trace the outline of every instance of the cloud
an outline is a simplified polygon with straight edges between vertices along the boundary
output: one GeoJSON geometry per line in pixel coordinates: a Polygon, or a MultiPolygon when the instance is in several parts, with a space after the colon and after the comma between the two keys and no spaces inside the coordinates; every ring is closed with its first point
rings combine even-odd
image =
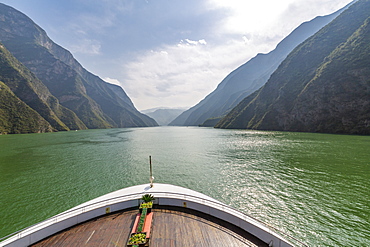
{"type": "Polygon", "coordinates": [[[196,41],[188,39],[184,39],[186,40],[181,40],[179,44],[180,46],[184,44],[187,45],[205,45],[208,43],[204,40],[206,39],[203,39],[196,41]]]}
{"type": "Polygon", "coordinates": [[[117,79],[106,77],[102,79],[107,82],[115,85],[122,86],[122,83],[117,79]]]}
{"type": "Polygon", "coordinates": [[[208,43],[204,40],[193,41],[189,40],[182,40],[178,44],[166,45],[155,50],[146,51],[137,56],[135,60],[124,64],[122,74],[124,78],[123,87],[139,109],[145,109],[163,105],[171,107],[188,106],[196,104],[208,94],[215,89],[224,77],[234,69],[246,61],[246,58],[254,55],[254,51],[246,46],[242,37],[238,40],[231,40],[222,45],[217,44],[213,45],[208,43]]]}
{"type": "Polygon", "coordinates": [[[202,39],[197,42],[200,44],[205,45],[208,43],[204,40],[206,39],[202,39]]]}

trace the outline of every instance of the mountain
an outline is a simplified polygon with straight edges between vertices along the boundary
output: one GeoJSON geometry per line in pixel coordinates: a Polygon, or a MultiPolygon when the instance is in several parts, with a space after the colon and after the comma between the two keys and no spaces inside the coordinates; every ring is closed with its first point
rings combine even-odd
{"type": "Polygon", "coordinates": [[[3,103],[0,107],[2,113],[1,116],[9,120],[8,122],[4,120],[1,126],[8,126],[1,132],[12,133],[27,133],[26,129],[41,132],[54,130],[56,131],[74,129],[86,129],[86,127],[73,112],[60,105],[58,100],[51,94],[45,85],[36,77],[22,64],[0,43],[0,81],[2,81],[2,87],[4,90],[2,96],[10,101],[6,102],[3,97],[3,103]],[[43,122],[41,130],[36,128],[29,128],[23,129],[22,126],[27,126],[29,120],[32,122],[32,118],[37,118],[36,122],[40,122],[41,117],[49,125],[46,129],[43,122]],[[39,114],[28,113],[28,108],[39,114]],[[11,119],[16,120],[14,123],[10,122],[11,119]],[[16,112],[15,109],[20,109],[20,112],[16,112]],[[24,121],[20,123],[21,118],[24,121]],[[18,105],[23,107],[17,108],[18,105]],[[24,116],[19,113],[23,112],[24,116]],[[8,90],[12,92],[10,94],[8,90]]]}
{"type": "Polygon", "coordinates": [[[246,98],[215,126],[221,128],[244,128],[266,130],[299,131],[312,132],[354,134],[370,134],[370,0],[361,0],[355,3],[329,24],[313,36],[300,45],[286,58],[264,86],[259,90],[246,98]]]}
{"type": "MultiPolygon", "coordinates": [[[[216,89],[196,105],[183,113],[169,124],[171,125],[183,125],[187,126],[203,124],[208,118],[219,119],[224,116],[244,98],[260,88],[265,84],[271,75],[277,68],[280,64],[295,47],[314,34],[340,14],[346,8],[344,8],[332,14],[322,17],[317,17],[310,21],[302,24],[280,42],[274,50],[267,54],[259,54],[232,72],[220,83],[216,89]]],[[[218,121],[212,120],[208,123],[214,123],[218,121]]]]}
{"type": "MultiPolygon", "coordinates": [[[[73,57],[71,53],[53,42],[40,27],[35,24],[32,20],[20,12],[4,4],[0,4],[0,40],[9,51],[39,79],[58,100],[62,106],[74,112],[87,128],[133,127],[156,126],[157,124],[153,119],[139,112],[134,106],[129,98],[121,87],[107,83],[83,68],[73,57]]],[[[64,113],[59,118],[68,118],[64,113]]]]}
{"type": "Polygon", "coordinates": [[[143,111],[142,112],[156,120],[156,121],[159,125],[163,126],[167,125],[177,117],[183,112],[186,110],[184,109],[175,109],[161,108],[151,109],[143,111]]]}
{"type": "Polygon", "coordinates": [[[0,135],[5,134],[30,133],[38,133],[49,132],[53,131],[52,126],[34,110],[17,97],[10,89],[7,85],[0,81],[0,135]]]}

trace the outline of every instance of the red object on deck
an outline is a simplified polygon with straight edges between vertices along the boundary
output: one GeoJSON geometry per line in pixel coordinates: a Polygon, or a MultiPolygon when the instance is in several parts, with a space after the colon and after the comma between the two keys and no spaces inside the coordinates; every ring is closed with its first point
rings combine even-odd
{"type": "Polygon", "coordinates": [[[135,220],[131,233],[136,233],[136,231],[140,217],[140,213],[138,213],[135,220]]]}
{"type": "MultiPolygon", "coordinates": [[[[147,214],[145,219],[143,231],[141,232],[146,232],[146,237],[149,238],[150,238],[150,233],[152,221],[153,216],[153,212],[151,212],[147,214]]],[[[139,214],[141,213],[137,214],[135,220],[131,233],[136,233],[137,229],[141,214],[139,214]]]]}
{"type": "Polygon", "coordinates": [[[151,226],[152,222],[153,212],[149,212],[151,213],[148,213],[145,220],[143,232],[146,232],[146,238],[150,238],[150,234],[151,226]]]}

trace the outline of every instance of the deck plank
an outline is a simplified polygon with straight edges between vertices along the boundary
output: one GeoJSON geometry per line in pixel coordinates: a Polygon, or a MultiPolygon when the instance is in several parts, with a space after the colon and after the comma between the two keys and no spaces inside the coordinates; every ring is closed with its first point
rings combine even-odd
{"type": "MultiPolygon", "coordinates": [[[[214,247],[223,246],[234,247],[257,246],[267,246],[244,231],[237,227],[208,215],[182,208],[159,208],[153,209],[152,228],[150,242],[150,247],[181,247],[185,246],[190,247],[214,247]]],[[[86,222],[56,234],[33,245],[33,247],[56,246],[60,247],[71,246],[110,246],[114,247],[121,246],[126,246],[128,238],[131,232],[138,210],[130,210],[111,214],[95,219],[86,222]]]]}
{"type": "Polygon", "coordinates": [[[128,211],[109,215],[92,220],[89,221],[63,231],[52,236],[31,246],[37,247],[56,246],[56,247],[77,246],[126,246],[126,245],[137,211],[128,211]]]}
{"type": "Polygon", "coordinates": [[[220,246],[233,246],[237,247],[252,246],[267,246],[267,245],[257,240],[239,228],[210,216],[199,213],[195,214],[196,213],[190,210],[177,210],[155,209],[154,212],[152,227],[152,236],[150,244],[151,247],[168,246],[195,246],[199,247],[220,246]]]}

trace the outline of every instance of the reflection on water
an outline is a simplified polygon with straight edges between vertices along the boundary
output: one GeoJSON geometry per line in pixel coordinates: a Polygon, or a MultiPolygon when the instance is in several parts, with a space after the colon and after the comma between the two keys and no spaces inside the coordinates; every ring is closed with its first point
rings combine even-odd
{"type": "Polygon", "coordinates": [[[369,230],[370,226],[369,220],[370,210],[369,199],[370,175],[370,137],[280,132],[271,132],[240,130],[222,130],[207,128],[185,127],[157,127],[149,128],[95,130],[41,134],[0,136],[0,206],[0,236],[4,236],[14,231],[30,225],[100,195],[125,187],[149,182],[148,155],[153,156],[155,182],[175,184],[204,193],[239,209],[302,240],[312,246],[354,246],[370,246],[369,230]]]}

